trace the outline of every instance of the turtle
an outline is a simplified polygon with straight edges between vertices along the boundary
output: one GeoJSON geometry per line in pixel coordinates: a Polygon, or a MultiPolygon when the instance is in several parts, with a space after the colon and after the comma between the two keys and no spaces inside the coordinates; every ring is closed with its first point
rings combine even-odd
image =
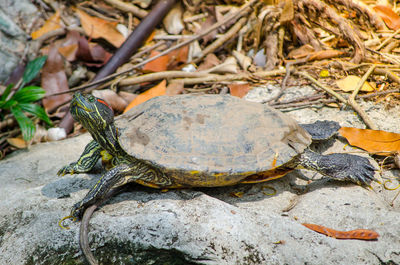
{"type": "Polygon", "coordinates": [[[155,97],[133,108],[115,119],[112,109],[104,100],[89,94],[75,93],[70,105],[70,111],[75,121],[80,122],[94,138],[87,145],[77,161],[63,167],[58,171],[59,175],[89,172],[95,165],[101,156],[101,152],[105,150],[112,156],[111,167],[88,192],[86,196],[72,207],[71,216],[79,218],[87,207],[103,199],[108,192],[129,182],[135,182],[149,187],[161,189],[228,186],[243,183],[256,183],[278,178],[297,168],[303,168],[316,171],[330,178],[343,181],[350,181],[360,185],[369,185],[374,179],[375,168],[366,157],[343,153],[323,155],[309,149],[313,140],[324,140],[335,134],[340,127],[335,121],[319,121],[313,124],[301,125],[291,117],[265,104],[251,102],[229,95],[200,95],[192,94],[155,97]]]}

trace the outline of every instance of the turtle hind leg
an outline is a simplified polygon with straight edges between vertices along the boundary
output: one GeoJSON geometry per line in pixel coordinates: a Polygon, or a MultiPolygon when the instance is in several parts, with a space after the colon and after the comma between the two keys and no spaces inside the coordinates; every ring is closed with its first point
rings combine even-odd
{"type": "Polygon", "coordinates": [[[355,155],[338,153],[327,155],[322,155],[307,149],[304,153],[300,155],[298,165],[306,169],[310,169],[337,180],[346,181],[351,181],[360,185],[369,185],[371,181],[376,180],[374,176],[375,170],[367,158],[355,155]]]}
{"type": "Polygon", "coordinates": [[[314,140],[318,141],[322,140],[326,140],[334,136],[338,131],[341,127],[339,123],[334,121],[331,121],[325,120],[323,121],[317,121],[311,124],[299,124],[302,128],[306,130],[311,136],[313,141],[314,140]]]}

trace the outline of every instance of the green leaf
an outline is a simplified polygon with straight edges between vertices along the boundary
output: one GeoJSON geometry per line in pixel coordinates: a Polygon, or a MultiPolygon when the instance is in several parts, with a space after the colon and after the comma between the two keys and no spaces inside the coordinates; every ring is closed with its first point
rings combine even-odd
{"type": "Polygon", "coordinates": [[[13,99],[18,102],[21,103],[28,103],[36,101],[42,98],[45,94],[46,93],[45,90],[40,87],[34,86],[26,86],[28,87],[24,87],[17,91],[12,98],[13,99]]]}
{"type": "Polygon", "coordinates": [[[9,84],[6,88],[0,99],[0,101],[5,101],[10,93],[12,88],[13,88],[14,85],[13,84],[9,84]]]}
{"type": "Polygon", "coordinates": [[[47,58],[47,56],[41,56],[29,62],[26,67],[23,76],[23,83],[26,84],[33,80],[37,75],[40,71],[44,64],[47,58]]]}
{"type": "Polygon", "coordinates": [[[33,121],[28,118],[23,112],[21,108],[17,105],[11,108],[11,112],[14,116],[18,123],[22,133],[23,137],[24,140],[27,141],[31,140],[33,137],[36,129],[34,124],[33,121]]]}
{"type": "Polygon", "coordinates": [[[12,99],[11,99],[7,101],[0,101],[0,109],[9,109],[18,104],[18,102],[12,99]]]}
{"type": "Polygon", "coordinates": [[[22,110],[30,113],[34,115],[44,121],[49,125],[52,125],[52,123],[44,109],[38,105],[30,103],[20,103],[19,106],[22,110]]]}

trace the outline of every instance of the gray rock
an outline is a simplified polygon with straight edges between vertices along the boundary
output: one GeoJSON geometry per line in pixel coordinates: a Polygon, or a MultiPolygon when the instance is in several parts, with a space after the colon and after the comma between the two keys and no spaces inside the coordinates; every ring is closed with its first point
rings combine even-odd
{"type": "MultiPolygon", "coordinates": [[[[327,180],[318,174],[306,171],[295,171],[282,178],[266,183],[219,188],[176,190],[162,192],[137,185],[130,185],[129,190],[114,197],[96,212],[91,220],[89,239],[95,255],[103,264],[315,264],[400,264],[400,199],[395,200],[393,208],[389,204],[397,192],[385,190],[376,184],[373,191],[348,183],[327,180]],[[339,230],[372,229],[380,234],[378,241],[339,240],[316,233],[302,226],[302,222],[319,224],[339,230]],[[311,184],[299,177],[304,176],[315,179],[311,184]],[[243,196],[239,198],[232,196],[233,192],[243,192],[243,196]],[[272,192],[267,186],[271,186],[278,192],[274,195],[265,195],[272,192]],[[306,187],[306,191],[299,196],[297,191],[306,187]]],[[[99,170],[94,173],[60,177],[55,174],[61,166],[77,159],[91,137],[84,135],[54,143],[45,143],[34,146],[28,151],[20,151],[0,162],[0,264],[82,264],[84,260],[78,246],[79,223],[72,223],[70,231],[59,228],[57,222],[69,213],[71,206],[85,195],[87,191],[100,177],[99,170]]],[[[327,115],[335,109],[326,108],[323,117],[353,124],[353,112],[345,110],[327,115]]],[[[318,112],[306,111],[288,113],[300,118],[301,122],[312,121],[320,117],[318,112]]],[[[319,148],[326,152],[342,151],[344,143],[338,141],[319,148]]],[[[380,123],[397,121],[389,115],[383,115],[380,123]]],[[[385,172],[383,177],[388,177],[394,172],[385,172]]]]}
{"type": "Polygon", "coordinates": [[[30,30],[33,21],[37,18],[38,14],[36,7],[28,0],[20,0],[16,1],[12,0],[0,0],[0,61],[2,62],[2,66],[0,69],[0,82],[6,80],[15,67],[19,64],[27,49],[28,39],[28,34],[23,30],[30,30]]]}

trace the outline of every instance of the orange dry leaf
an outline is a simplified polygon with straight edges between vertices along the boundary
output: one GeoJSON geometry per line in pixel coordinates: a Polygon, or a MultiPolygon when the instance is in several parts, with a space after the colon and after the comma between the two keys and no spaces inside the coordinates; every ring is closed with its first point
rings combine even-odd
{"type": "Polygon", "coordinates": [[[376,12],[383,20],[390,29],[396,30],[400,28],[400,19],[399,15],[394,12],[390,7],[382,5],[378,5],[372,8],[376,11],[376,12]]]}
{"type": "Polygon", "coordinates": [[[344,54],[345,54],[344,52],[332,49],[328,49],[330,50],[324,50],[312,52],[308,60],[321,60],[334,58],[339,57],[344,54]]]}
{"type": "Polygon", "coordinates": [[[56,13],[51,16],[40,29],[30,34],[33,39],[36,39],[45,34],[49,32],[57,29],[61,27],[60,24],[60,13],[58,9],[56,12],[56,13]]]}
{"type": "Polygon", "coordinates": [[[231,83],[233,84],[229,84],[228,86],[230,90],[230,94],[237,97],[242,98],[246,95],[251,88],[249,84],[247,83],[231,83]]]}
{"type": "MultiPolygon", "coordinates": [[[[146,72],[157,72],[166,71],[169,61],[169,55],[167,54],[168,55],[164,55],[152,61],[151,61],[144,65],[142,70],[146,72]]],[[[150,55],[150,59],[151,58],[159,54],[160,54],[160,52],[153,50],[150,55]]]]}
{"type": "Polygon", "coordinates": [[[94,17],[89,15],[83,11],[78,9],[77,12],[80,18],[82,26],[88,36],[92,38],[103,38],[116,47],[120,47],[125,40],[125,38],[116,28],[117,23],[104,20],[100,18],[94,17]]]}
{"type": "Polygon", "coordinates": [[[376,232],[372,230],[364,229],[359,229],[348,231],[340,231],[319,225],[313,224],[303,223],[302,225],[316,232],[338,239],[349,239],[370,240],[374,240],[378,238],[380,235],[376,232]]]}
{"type": "Polygon", "coordinates": [[[164,95],[166,94],[166,80],[163,80],[162,82],[139,95],[132,101],[130,102],[124,111],[124,113],[128,111],[130,109],[154,97],[164,95]]]}
{"type": "Polygon", "coordinates": [[[400,152],[400,134],[396,133],[389,132],[377,130],[363,129],[354,128],[350,127],[342,127],[339,131],[340,135],[346,138],[350,144],[356,146],[365,150],[369,152],[374,153],[381,155],[389,155],[395,153],[400,152]]]}

